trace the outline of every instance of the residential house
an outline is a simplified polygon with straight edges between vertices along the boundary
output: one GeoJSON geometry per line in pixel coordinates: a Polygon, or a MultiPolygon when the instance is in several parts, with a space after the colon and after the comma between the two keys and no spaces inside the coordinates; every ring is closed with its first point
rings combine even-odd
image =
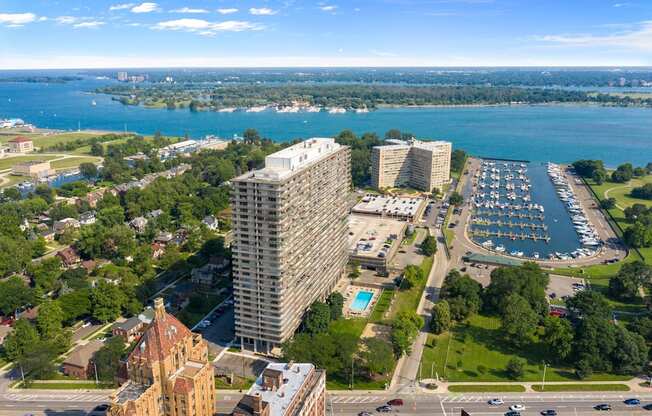
{"type": "Polygon", "coordinates": [[[161,257],[165,252],[165,248],[162,244],[158,243],[154,243],[151,245],[152,253],[152,257],[153,259],[157,259],[161,257]]]}
{"type": "Polygon", "coordinates": [[[95,369],[93,363],[93,357],[96,352],[101,349],[104,344],[104,342],[97,340],[91,340],[86,344],[77,346],[64,361],[62,365],[62,370],[65,375],[79,379],[91,379],[95,377],[95,369]]]}
{"type": "Polygon", "coordinates": [[[148,221],[147,219],[141,216],[142,217],[137,217],[130,221],[129,224],[136,232],[140,233],[144,232],[147,225],[148,221]]]}
{"type": "Polygon", "coordinates": [[[93,260],[86,260],[81,262],[81,267],[83,267],[86,271],[86,272],[90,274],[93,270],[94,271],[97,266],[97,262],[93,260]]]}
{"type": "Polygon", "coordinates": [[[65,267],[69,267],[77,265],[81,261],[80,257],[77,252],[73,247],[68,247],[60,251],[55,255],[60,258],[62,263],[65,267]]]}
{"type": "Polygon", "coordinates": [[[168,232],[161,232],[155,237],[154,241],[163,245],[164,246],[170,243],[174,239],[174,235],[172,233],[168,232]]]}
{"type": "Polygon", "coordinates": [[[81,225],[90,225],[96,222],[96,212],[94,211],[88,211],[80,214],[80,216],[79,221],[81,225]]]}
{"type": "Polygon", "coordinates": [[[112,332],[113,336],[119,336],[123,338],[126,343],[131,343],[142,335],[142,331],[144,324],[137,316],[133,316],[125,321],[114,324],[112,328],[112,332]]]}
{"type": "Polygon", "coordinates": [[[23,136],[18,136],[8,142],[9,152],[14,153],[26,153],[34,151],[33,141],[30,139],[23,136]]]}
{"type": "Polygon", "coordinates": [[[81,224],[77,219],[71,218],[65,218],[54,222],[53,227],[55,233],[60,234],[64,233],[67,229],[76,229],[80,228],[81,224]]]}
{"type": "Polygon", "coordinates": [[[164,213],[163,212],[161,209],[157,209],[152,211],[151,210],[148,214],[147,212],[147,217],[151,219],[157,218],[164,213]]]}
{"type": "Polygon", "coordinates": [[[54,241],[54,238],[56,234],[53,229],[46,228],[45,230],[41,231],[40,235],[44,238],[46,242],[49,242],[54,241]]]}
{"type": "Polygon", "coordinates": [[[202,267],[196,268],[191,271],[191,279],[192,283],[208,288],[213,286],[215,283],[215,277],[221,274],[225,274],[226,270],[230,264],[229,260],[216,257],[212,257],[210,261],[202,267]]]}
{"type": "Polygon", "coordinates": [[[204,217],[202,221],[203,224],[210,230],[214,231],[218,230],[219,226],[219,223],[217,219],[213,215],[209,215],[205,217],[204,217]]]}
{"type": "Polygon", "coordinates": [[[106,188],[103,188],[98,190],[90,192],[86,195],[78,200],[78,206],[83,200],[83,202],[87,202],[88,204],[91,208],[95,208],[100,200],[102,200],[105,193],[107,191],[106,188]]]}

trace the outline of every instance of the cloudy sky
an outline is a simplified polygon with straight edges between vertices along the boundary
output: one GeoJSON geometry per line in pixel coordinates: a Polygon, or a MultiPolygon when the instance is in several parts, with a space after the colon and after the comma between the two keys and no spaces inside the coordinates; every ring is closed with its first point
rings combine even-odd
{"type": "Polygon", "coordinates": [[[317,2],[296,0],[158,0],[154,2],[89,0],[0,0],[0,69],[49,68],[248,66],[252,67],[303,66],[614,66],[652,65],[652,0],[338,0],[317,2]]]}

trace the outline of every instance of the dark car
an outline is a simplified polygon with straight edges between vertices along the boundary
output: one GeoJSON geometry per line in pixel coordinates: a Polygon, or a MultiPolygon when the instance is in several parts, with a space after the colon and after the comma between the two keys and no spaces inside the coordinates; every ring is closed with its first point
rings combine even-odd
{"type": "Polygon", "coordinates": [[[504,416],[521,416],[520,412],[516,411],[509,411],[505,413],[504,416]]]}
{"type": "Polygon", "coordinates": [[[393,406],[402,406],[404,403],[402,399],[396,398],[398,399],[393,399],[387,402],[388,405],[393,406]]]}
{"type": "Polygon", "coordinates": [[[102,416],[106,415],[109,408],[109,404],[100,404],[93,408],[93,409],[89,414],[89,416],[102,416]]]}
{"type": "Polygon", "coordinates": [[[390,412],[392,411],[392,407],[389,405],[384,405],[377,408],[376,409],[377,412],[384,413],[390,412]]]}
{"type": "Polygon", "coordinates": [[[640,405],[640,400],[636,398],[632,398],[624,400],[624,404],[631,406],[638,405],[640,405]]]}
{"type": "Polygon", "coordinates": [[[595,406],[594,405],[594,409],[600,411],[607,411],[611,410],[611,406],[608,404],[599,404],[595,406]]]}
{"type": "Polygon", "coordinates": [[[546,410],[544,410],[539,413],[543,416],[557,416],[557,414],[556,410],[550,409],[546,410]]]}
{"type": "Polygon", "coordinates": [[[652,410],[652,404],[648,404],[641,407],[645,410],[649,410],[648,411],[652,410]]]}

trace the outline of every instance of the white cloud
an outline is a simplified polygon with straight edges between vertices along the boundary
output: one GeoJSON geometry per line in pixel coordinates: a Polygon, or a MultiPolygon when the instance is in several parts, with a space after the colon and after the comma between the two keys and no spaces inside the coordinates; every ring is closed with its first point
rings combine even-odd
{"type": "Polygon", "coordinates": [[[74,28],[96,28],[101,26],[105,24],[105,22],[93,20],[94,21],[89,21],[78,23],[73,25],[74,28]]]}
{"type": "Polygon", "coordinates": [[[376,49],[373,49],[369,51],[374,55],[380,57],[389,58],[394,57],[398,57],[398,54],[392,52],[375,50],[376,49]]]}
{"type": "Polygon", "coordinates": [[[30,13],[0,13],[0,23],[12,27],[19,27],[24,25],[30,23],[34,22],[37,18],[36,14],[30,13]]]}
{"type": "Polygon", "coordinates": [[[264,27],[258,24],[246,21],[234,21],[212,22],[202,19],[184,18],[174,20],[159,22],[152,28],[159,30],[166,30],[183,31],[197,33],[206,36],[212,36],[219,32],[237,32],[258,30],[262,30],[264,27]]]}
{"type": "Polygon", "coordinates": [[[77,22],[78,22],[79,19],[77,17],[69,16],[59,16],[55,18],[55,21],[60,24],[73,24],[77,22]]]}
{"type": "Polygon", "coordinates": [[[632,4],[630,3],[617,3],[613,4],[613,7],[617,8],[626,7],[630,6],[632,4]]]}
{"type": "Polygon", "coordinates": [[[170,10],[170,13],[194,14],[198,14],[209,13],[209,11],[205,9],[199,8],[195,8],[183,7],[178,9],[170,10]]]}
{"type": "Polygon", "coordinates": [[[133,7],[132,6],[131,11],[133,13],[148,13],[160,10],[158,4],[153,2],[145,2],[133,7]]]}
{"type": "Polygon", "coordinates": [[[272,9],[263,7],[264,8],[251,8],[249,9],[249,13],[253,15],[265,15],[263,16],[273,15],[277,14],[277,11],[273,10],[272,9]]]}
{"type": "Polygon", "coordinates": [[[336,5],[324,5],[319,8],[323,11],[329,12],[334,11],[338,8],[337,7],[336,5]]]}
{"type": "Polygon", "coordinates": [[[535,39],[544,42],[561,46],[588,47],[615,47],[648,51],[652,51],[652,20],[648,21],[639,22],[634,29],[616,32],[604,35],[582,34],[568,34],[548,35],[535,37],[535,39]]]}
{"type": "Polygon", "coordinates": [[[122,3],[124,4],[119,4],[111,5],[109,8],[110,11],[122,10],[131,8],[136,4],[132,3],[122,3]]]}
{"type": "Polygon", "coordinates": [[[231,14],[234,13],[238,12],[238,9],[236,8],[219,8],[221,9],[217,9],[217,12],[223,15],[231,14]]]}

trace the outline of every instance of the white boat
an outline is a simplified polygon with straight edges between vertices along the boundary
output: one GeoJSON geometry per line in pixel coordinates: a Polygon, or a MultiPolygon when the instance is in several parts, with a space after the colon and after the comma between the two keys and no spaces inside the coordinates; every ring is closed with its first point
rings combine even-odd
{"type": "Polygon", "coordinates": [[[355,109],[355,113],[367,113],[370,111],[366,108],[357,108],[359,109],[355,109]]]}
{"type": "Polygon", "coordinates": [[[255,106],[247,109],[246,112],[252,113],[256,113],[264,111],[267,109],[267,106],[255,106]]]}
{"type": "Polygon", "coordinates": [[[96,106],[97,104],[95,100],[92,100],[91,104],[92,106],[96,106]]]}
{"type": "Polygon", "coordinates": [[[494,244],[492,240],[488,240],[482,243],[482,245],[483,247],[488,248],[493,246],[494,244]]]}
{"type": "Polygon", "coordinates": [[[504,246],[502,245],[498,245],[495,249],[496,251],[500,253],[504,253],[506,250],[504,246]]]}
{"type": "Polygon", "coordinates": [[[225,108],[222,108],[218,110],[218,112],[223,113],[232,113],[237,110],[236,109],[235,107],[229,107],[225,108]]]}
{"type": "Polygon", "coordinates": [[[328,109],[328,113],[331,114],[341,114],[346,113],[346,109],[341,107],[333,107],[328,109]]]}
{"type": "Polygon", "coordinates": [[[310,106],[305,108],[305,111],[311,113],[316,112],[320,112],[321,110],[321,108],[316,106],[310,106]]]}

